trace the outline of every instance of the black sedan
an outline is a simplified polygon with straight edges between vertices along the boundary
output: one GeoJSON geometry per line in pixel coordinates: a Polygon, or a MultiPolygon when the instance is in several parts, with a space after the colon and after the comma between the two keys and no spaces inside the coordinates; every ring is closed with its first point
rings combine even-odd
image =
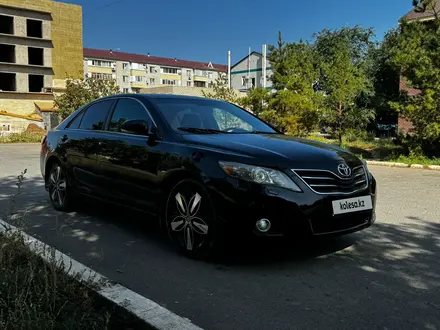
{"type": "Polygon", "coordinates": [[[227,102],[195,97],[164,95],[124,94],[99,99],[77,110],[43,139],[41,151],[41,169],[52,205],[56,210],[67,211],[73,207],[81,195],[145,211],[155,217],[178,246],[187,254],[194,257],[206,256],[224,243],[226,234],[233,233],[267,236],[285,236],[293,234],[319,236],[348,234],[369,227],[375,220],[376,182],[365,163],[348,151],[331,145],[285,135],[242,108],[227,102]]]}

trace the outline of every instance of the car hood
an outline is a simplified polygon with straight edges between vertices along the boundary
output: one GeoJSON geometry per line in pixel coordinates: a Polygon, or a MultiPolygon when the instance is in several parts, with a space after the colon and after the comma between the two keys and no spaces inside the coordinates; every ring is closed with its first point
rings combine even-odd
{"type": "Polygon", "coordinates": [[[334,170],[334,165],[345,161],[351,167],[363,164],[361,160],[351,153],[339,147],[311,140],[298,138],[281,134],[184,134],[183,137],[187,144],[204,148],[214,149],[219,152],[230,155],[242,156],[259,165],[287,167],[299,169],[313,168],[320,169],[328,168],[334,170]]]}

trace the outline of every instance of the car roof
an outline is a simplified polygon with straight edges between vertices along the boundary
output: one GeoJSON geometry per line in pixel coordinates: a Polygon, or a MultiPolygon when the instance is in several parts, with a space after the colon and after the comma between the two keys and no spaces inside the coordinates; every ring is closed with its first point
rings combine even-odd
{"type": "Polygon", "coordinates": [[[144,98],[145,99],[152,99],[150,100],[159,99],[178,99],[197,100],[201,100],[220,101],[218,100],[196,96],[181,95],[169,94],[155,94],[140,93],[136,94],[118,94],[105,97],[101,98],[102,99],[120,97],[130,97],[140,99],[144,98]]]}

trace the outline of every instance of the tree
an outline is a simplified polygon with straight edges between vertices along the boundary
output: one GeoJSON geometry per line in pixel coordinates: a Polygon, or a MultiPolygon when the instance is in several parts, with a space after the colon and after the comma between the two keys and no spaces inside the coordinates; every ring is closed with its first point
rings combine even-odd
{"type": "Polygon", "coordinates": [[[347,129],[360,128],[365,128],[368,123],[375,116],[367,101],[374,93],[372,77],[368,76],[369,62],[366,60],[374,45],[371,40],[374,35],[372,30],[359,27],[345,27],[334,31],[325,29],[315,35],[316,40],[314,47],[319,60],[320,71],[319,86],[319,91],[324,95],[322,101],[322,122],[328,125],[338,137],[340,144],[342,143],[342,137],[347,129]]]}
{"type": "MultiPolygon", "coordinates": [[[[440,143],[440,51],[440,26],[438,16],[428,23],[413,22],[409,23],[402,20],[401,28],[401,32],[398,36],[396,41],[389,50],[390,58],[390,62],[406,81],[407,86],[421,91],[415,95],[408,96],[407,92],[403,92],[399,100],[390,102],[390,105],[405,117],[409,119],[413,125],[413,130],[414,136],[421,144],[436,144],[440,143]]],[[[429,10],[430,2],[420,1],[418,5],[418,10],[429,10]]]]}
{"type": "Polygon", "coordinates": [[[233,89],[228,87],[228,83],[227,76],[223,75],[220,75],[213,84],[212,88],[212,92],[208,91],[202,90],[203,97],[221,100],[233,103],[238,103],[238,98],[237,93],[233,89]]]}
{"type": "Polygon", "coordinates": [[[92,78],[85,79],[68,79],[66,83],[66,89],[64,93],[56,97],[54,103],[62,120],[66,118],[76,110],[82,106],[87,104],[92,101],[101,97],[117,94],[120,92],[119,88],[114,80],[103,80],[92,78]]]}
{"type": "Polygon", "coordinates": [[[320,95],[315,92],[314,87],[319,77],[318,63],[312,46],[302,41],[295,43],[284,43],[279,32],[278,47],[273,46],[269,46],[270,53],[269,58],[272,64],[273,75],[271,79],[276,92],[271,98],[269,105],[269,110],[264,111],[261,116],[286,133],[301,136],[307,135],[316,125],[318,121],[317,105],[319,104],[320,95]]]}
{"type": "Polygon", "coordinates": [[[270,92],[266,89],[261,87],[257,87],[250,90],[248,94],[239,100],[239,104],[250,111],[254,114],[258,116],[267,111],[270,98],[270,92]]]}

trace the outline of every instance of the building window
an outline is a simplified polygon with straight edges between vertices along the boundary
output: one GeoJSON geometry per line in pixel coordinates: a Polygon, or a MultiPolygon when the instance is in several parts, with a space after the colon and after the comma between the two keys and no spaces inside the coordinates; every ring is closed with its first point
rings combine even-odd
{"type": "Polygon", "coordinates": [[[190,87],[191,87],[191,81],[187,81],[187,86],[190,87]]]}
{"type": "Polygon", "coordinates": [[[190,77],[192,76],[192,70],[187,70],[187,76],[190,77]]]}
{"type": "Polygon", "coordinates": [[[156,73],[157,73],[157,71],[155,67],[154,66],[150,66],[149,71],[149,72],[153,74],[156,73]]]}
{"type": "Polygon", "coordinates": [[[111,67],[111,62],[109,61],[96,60],[92,60],[92,64],[93,66],[106,67],[111,67]]]}
{"type": "Polygon", "coordinates": [[[246,86],[247,80],[245,76],[243,76],[242,79],[242,86],[246,86]]]}
{"type": "Polygon", "coordinates": [[[156,81],[155,83],[155,78],[150,78],[150,85],[155,85],[156,81]]]}
{"type": "Polygon", "coordinates": [[[44,76],[42,75],[35,75],[29,74],[28,76],[29,92],[34,92],[41,93],[44,86],[44,76]]]}
{"type": "Polygon", "coordinates": [[[206,82],[194,81],[194,87],[206,87],[206,82]]]}
{"type": "Polygon", "coordinates": [[[161,68],[162,72],[162,73],[169,74],[177,74],[178,72],[177,73],[178,69],[176,68],[161,68]]]}
{"type": "Polygon", "coordinates": [[[92,73],[92,78],[102,80],[113,80],[113,78],[112,74],[102,73],[92,73]]]}
{"type": "Polygon", "coordinates": [[[10,16],[0,15],[0,33],[5,34],[14,34],[14,28],[13,17],[10,16]]]}
{"type": "Polygon", "coordinates": [[[10,124],[6,124],[0,123],[0,134],[3,133],[8,133],[12,131],[12,125],[10,124]]]}
{"type": "Polygon", "coordinates": [[[144,82],[144,77],[142,76],[135,76],[135,80],[136,82],[140,82],[140,83],[144,82]]]}
{"type": "Polygon", "coordinates": [[[123,88],[123,92],[124,94],[128,94],[129,92],[129,88],[123,88]]]}
{"type": "Polygon", "coordinates": [[[208,72],[208,78],[212,79],[213,76],[212,72],[208,72]]]}
{"type": "Polygon", "coordinates": [[[16,74],[14,73],[8,73],[0,72],[0,91],[16,91],[16,74]]]}
{"type": "Polygon", "coordinates": [[[207,86],[208,88],[212,88],[212,83],[208,83],[207,86]]]}
{"type": "Polygon", "coordinates": [[[27,19],[26,25],[27,27],[27,36],[30,37],[39,38],[43,38],[43,34],[42,21],[35,20],[31,19],[27,19]]]}
{"type": "Polygon", "coordinates": [[[123,76],[123,81],[124,83],[128,83],[130,80],[129,81],[129,76],[123,76]]]}
{"type": "Polygon", "coordinates": [[[162,79],[162,84],[165,85],[177,85],[177,80],[162,79]]]}
{"type": "Polygon", "coordinates": [[[15,47],[14,45],[0,44],[0,62],[15,63],[15,47]]]}
{"type": "Polygon", "coordinates": [[[129,66],[129,63],[122,63],[122,67],[125,71],[126,68],[127,70],[129,66]]]}
{"type": "Polygon", "coordinates": [[[28,63],[31,65],[44,65],[44,63],[43,48],[40,48],[28,47],[28,63]]]}
{"type": "Polygon", "coordinates": [[[256,85],[255,86],[256,82],[256,78],[252,78],[252,87],[255,87],[256,85]]]}

